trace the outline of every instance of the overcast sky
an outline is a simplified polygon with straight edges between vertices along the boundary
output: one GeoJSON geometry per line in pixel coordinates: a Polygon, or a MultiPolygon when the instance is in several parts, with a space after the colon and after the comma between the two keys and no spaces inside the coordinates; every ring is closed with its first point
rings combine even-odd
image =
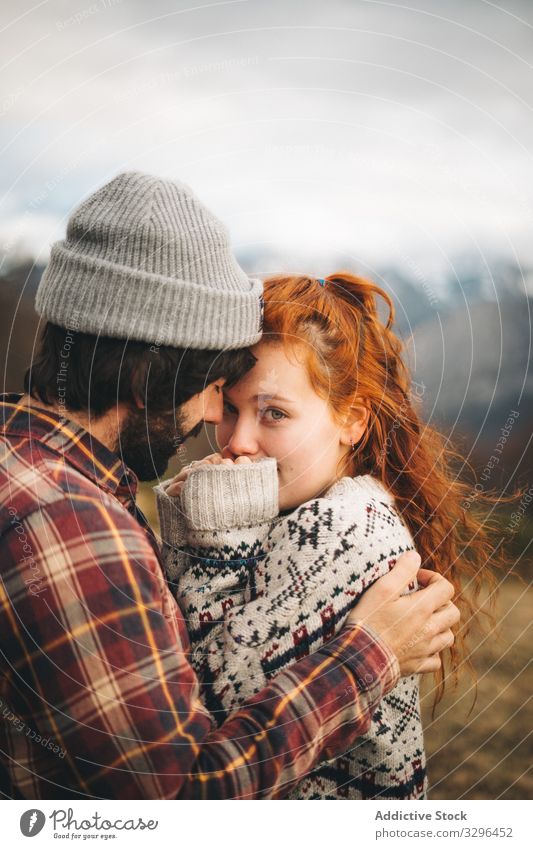
{"type": "Polygon", "coordinates": [[[26,248],[45,259],[51,240],[62,237],[68,212],[87,194],[122,169],[140,169],[186,181],[227,223],[240,253],[273,250],[283,256],[325,256],[338,250],[371,263],[417,256],[442,258],[456,251],[499,252],[529,263],[533,260],[533,2],[522,0],[500,3],[477,0],[383,2],[375,0],[235,0],[203,4],[193,0],[89,0],[34,2],[3,0],[0,38],[2,63],[0,110],[0,255],[26,248]]]}

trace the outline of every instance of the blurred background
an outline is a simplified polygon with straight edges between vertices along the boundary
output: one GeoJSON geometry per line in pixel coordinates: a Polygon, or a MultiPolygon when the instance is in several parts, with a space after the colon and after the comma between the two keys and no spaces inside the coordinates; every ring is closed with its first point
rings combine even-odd
{"type": "MultiPolygon", "coordinates": [[[[0,344],[5,390],[19,391],[39,333],[33,298],[52,242],[64,235],[66,221],[74,205],[122,169],[144,170],[187,182],[230,228],[235,252],[246,270],[259,275],[286,270],[327,274],[345,266],[377,281],[394,299],[400,333],[417,383],[423,386],[425,418],[445,431],[490,489],[524,486],[530,498],[497,513],[503,531],[518,510],[509,575],[500,581],[497,609],[499,627],[488,640],[471,643],[478,676],[478,699],[468,678],[431,714],[431,682],[426,682],[425,721],[432,798],[531,798],[533,793],[530,696],[533,455],[533,378],[530,365],[533,286],[533,4],[528,0],[492,4],[483,0],[413,0],[408,6],[394,0],[294,0],[233,0],[204,4],[180,0],[73,0],[31,4],[23,0],[3,0],[0,39],[3,68],[0,98],[0,344]],[[503,430],[509,430],[498,467],[485,471],[503,430]]],[[[208,432],[186,447],[181,459],[187,462],[212,450],[214,436],[208,432]]],[[[143,487],[141,502],[155,522],[151,487],[143,487]]]]}

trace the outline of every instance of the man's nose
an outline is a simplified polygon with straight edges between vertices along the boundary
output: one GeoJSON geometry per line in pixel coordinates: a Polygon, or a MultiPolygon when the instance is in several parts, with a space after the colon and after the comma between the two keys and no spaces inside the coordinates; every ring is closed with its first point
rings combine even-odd
{"type": "Polygon", "coordinates": [[[203,422],[210,423],[217,425],[222,421],[223,411],[223,398],[222,393],[215,392],[211,396],[208,402],[204,403],[203,418],[203,422]]]}

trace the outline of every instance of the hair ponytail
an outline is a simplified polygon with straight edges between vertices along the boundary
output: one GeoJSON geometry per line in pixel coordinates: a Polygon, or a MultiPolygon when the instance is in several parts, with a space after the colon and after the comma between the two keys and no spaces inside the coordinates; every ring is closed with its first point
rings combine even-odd
{"type": "Polygon", "coordinates": [[[378,320],[378,313],[377,298],[381,298],[385,303],[388,309],[388,316],[386,324],[386,328],[392,327],[395,314],[395,308],[392,300],[386,292],[374,283],[366,279],[347,272],[338,272],[325,278],[325,284],[333,287],[337,295],[349,303],[359,305],[363,320],[378,320]]]}

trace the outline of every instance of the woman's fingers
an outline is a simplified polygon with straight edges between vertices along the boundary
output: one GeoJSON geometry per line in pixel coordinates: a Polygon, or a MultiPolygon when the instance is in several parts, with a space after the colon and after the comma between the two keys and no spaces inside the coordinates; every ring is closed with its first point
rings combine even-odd
{"type": "Polygon", "coordinates": [[[172,481],[167,487],[166,491],[169,496],[175,497],[180,495],[184,485],[190,473],[202,465],[210,464],[213,465],[227,465],[231,466],[244,464],[253,462],[248,456],[239,456],[234,460],[219,453],[215,453],[206,457],[201,460],[195,461],[186,466],[174,477],[172,481]]]}
{"type": "Polygon", "coordinates": [[[223,457],[220,453],[215,453],[197,462],[196,467],[199,465],[209,464],[214,465],[233,465],[233,460],[229,458],[223,457]]]}
{"type": "MultiPolygon", "coordinates": [[[[227,444],[221,451],[221,456],[225,459],[233,459],[232,454],[227,444]]],[[[234,459],[235,464],[249,463],[253,462],[250,457],[244,456],[239,456],[234,459]]]]}
{"type": "Polygon", "coordinates": [[[222,457],[220,453],[214,453],[207,456],[201,460],[195,462],[195,465],[206,464],[214,464],[214,465],[222,463],[222,457]]]}
{"type": "Polygon", "coordinates": [[[210,464],[215,465],[223,463],[227,464],[233,461],[224,459],[219,453],[214,453],[200,460],[193,461],[182,469],[172,480],[172,482],[168,485],[166,490],[167,494],[174,497],[180,495],[184,484],[192,471],[198,468],[202,465],[206,465],[210,464]]]}
{"type": "Polygon", "coordinates": [[[191,470],[191,466],[187,466],[180,470],[180,471],[172,480],[172,485],[181,481],[185,481],[189,474],[191,470]]]}
{"type": "Polygon", "coordinates": [[[172,497],[175,497],[180,495],[185,482],[184,480],[178,481],[174,479],[171,484],[170,483],[166,489],[166,494],[172,497]]]}
{"type": "Polygon", "coordinates": [[[171,496],[175,496],[179,495],[184,484],[187,478],[190,473],[191,469],[190,467],[186,467],[181,470],[179,474],[174,477],[171,482],[166,488],[167,495],[171,496]]]}

